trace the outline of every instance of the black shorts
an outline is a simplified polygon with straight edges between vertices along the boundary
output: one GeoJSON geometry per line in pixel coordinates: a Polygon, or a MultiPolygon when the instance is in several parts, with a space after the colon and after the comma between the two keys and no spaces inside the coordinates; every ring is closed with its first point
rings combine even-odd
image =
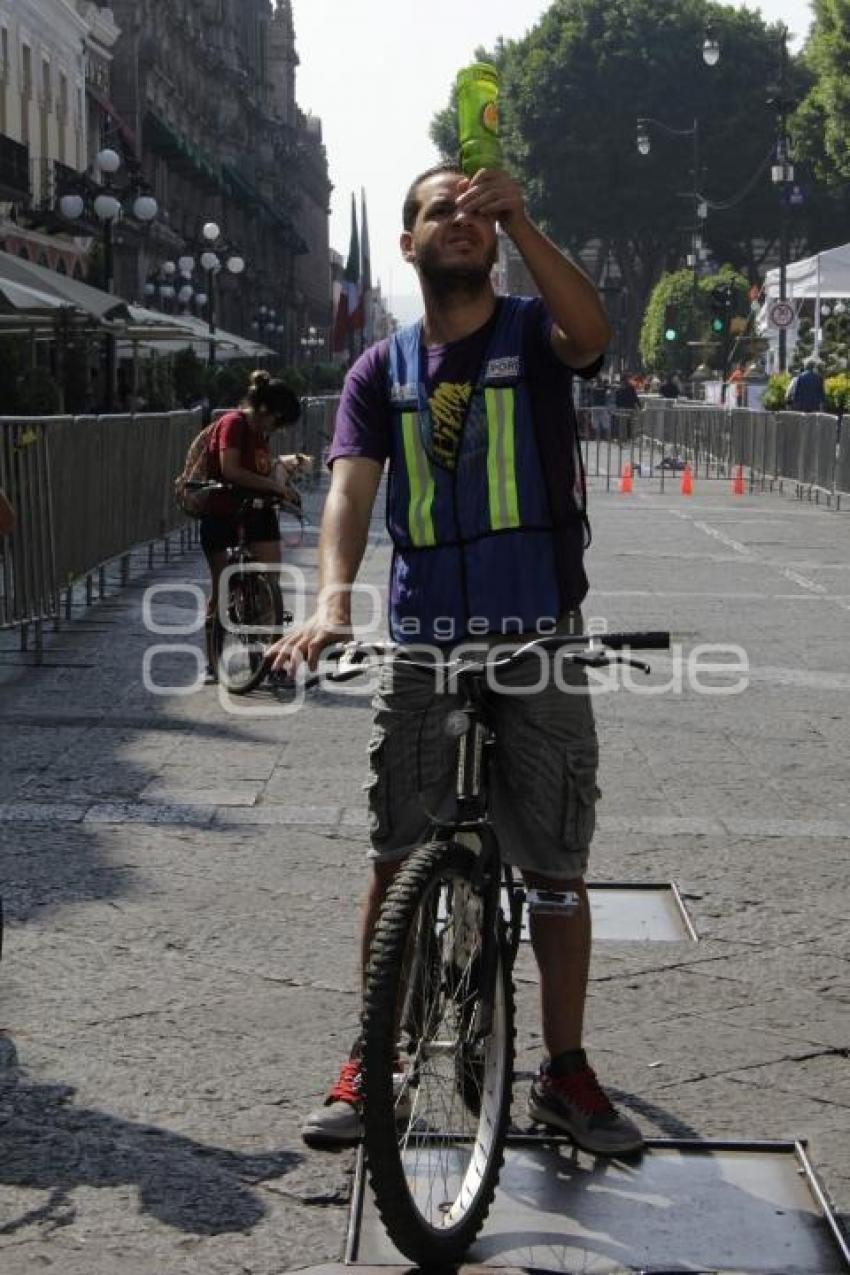
{"type": "MultiPolygon", "coordinates": [[[[238,544],[240,516],[233,515],[205,515],[200,520],[200,536],[202,548],[208,553],[222,552],[238,544]]],[[[245,528],[245,539],[248,544],[260,542],[277,541],[281,540],[281,535],[277,511],[267,506],[261,509],[249,509],[241,518],[245,528]]]]}

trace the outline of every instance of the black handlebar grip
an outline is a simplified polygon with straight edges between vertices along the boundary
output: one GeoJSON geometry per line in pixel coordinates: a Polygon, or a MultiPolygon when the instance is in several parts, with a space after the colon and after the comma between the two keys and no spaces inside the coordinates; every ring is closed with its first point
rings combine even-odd
{"type": "Polygon", "coordinates": [[[598,635],[600,643],[611,649],[619,649],[628,648],[632,650],[669,650],[671,643],[671,636],[669,632],[663,631],[647,631],[619,633],[607,635],[603,634],[598,635]]]}

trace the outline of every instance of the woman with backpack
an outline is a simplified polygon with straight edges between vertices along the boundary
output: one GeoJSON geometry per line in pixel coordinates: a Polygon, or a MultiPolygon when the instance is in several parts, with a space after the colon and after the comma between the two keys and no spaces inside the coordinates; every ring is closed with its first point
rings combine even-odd
{"type": "MultiPolygon", "coordinates": [[[[294,392],[281,380],[260,369],[251,374],[247,392],[240,407],[223,415],[210,427],[206,448],[206,475],[212,481],[220,481],[248,491],[277,496],[292,496],[291,479],[310,459],[296,454],[280,457],[281,465],[277,465],[269,450],[269,438],[276,429],[296,423],[300,414],[300,404],[294,392]]],[[[200,520],[200,537],[211,575],[211,595],[207,612],[207,681],[216,680],[215,659],[211,641],[213,621],[218,605],[219,580],[227,562],[227,550],[239,543],[238,499],[229,492],[214,492],[209,496],[200,520]]],[[[270,505],[257,509],[250,509],[241,516],[249,549],[255,559],[272,564],[280,564],[280,529],[277,514],[270,505]]]]}

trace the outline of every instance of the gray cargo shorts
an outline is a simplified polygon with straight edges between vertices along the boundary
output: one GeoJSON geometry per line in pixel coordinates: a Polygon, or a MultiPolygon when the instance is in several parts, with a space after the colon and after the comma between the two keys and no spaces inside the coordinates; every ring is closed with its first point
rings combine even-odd
{"type": "MultiPolygon", "coordinates": [[[[584,670],[560,661],[556,652],[498,675],[500,690],[488,689],[496,735],[495,758],[491,770],[490,813],[506,861],[515,867],[549,877],[573,879],[584,876],[594,827],[597,789],[598,747],[593,710],[584,670]]],[[[371,776],[368,782],[371,848],[368,856],[377,863],[400,859],[428,838],[433,820],[450,820],[454,807],[454,783],[457,743],[445,731],[445,719],[461,702],[457,694],[437,692],[437,676],[410,667],[401,655],[382,666],[373,705],[374,719],[369,749],[371,776]]]]}

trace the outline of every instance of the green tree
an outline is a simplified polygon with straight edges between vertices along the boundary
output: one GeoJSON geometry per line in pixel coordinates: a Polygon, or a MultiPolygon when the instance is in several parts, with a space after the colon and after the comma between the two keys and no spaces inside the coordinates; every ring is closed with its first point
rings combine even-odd
{"type": "MultiPolygon", "coordinates": [[[[652,117],[683,131],[699,119],[700,157],[699,190],[720,207],[710,211],[704,237],[713,256],[756,278],[768,253],[775,253],[780,208],[768,174],[777,125],[768,90],[778,66],[778,36],[757,13],[695,0],[671,0],[661,8],[655,0],[555,0],[538,25],[519,41],[503,44],[490,55],[502,72],[502,130],[507,163],[522,180],[532,214],[560,245],[583,257],[598,282],[607,256],[613,256],[627,290],[626,347],[634,356],[638,330],[649,294],[660,276],[681,261],[694,224],[692,139],[650,126],[651,153],[639,156],[635,143],[637,116],[652,117]],[[700,52],[710,16],[721,39],[722,57],[717,67],[706,67],[700,52]]],[[[433,122],[432,138],[452,154],[454,130],[452,102],[433,122]]]]}
{"type": "Polygon", "coordinates": [[[850,0],[813,0],[815,20],[803,59],[814,74],[814,81],[799,113],[797,132],[819,178],[828,185],[837,185],[850,179],[850,50],[850,0]]]}

